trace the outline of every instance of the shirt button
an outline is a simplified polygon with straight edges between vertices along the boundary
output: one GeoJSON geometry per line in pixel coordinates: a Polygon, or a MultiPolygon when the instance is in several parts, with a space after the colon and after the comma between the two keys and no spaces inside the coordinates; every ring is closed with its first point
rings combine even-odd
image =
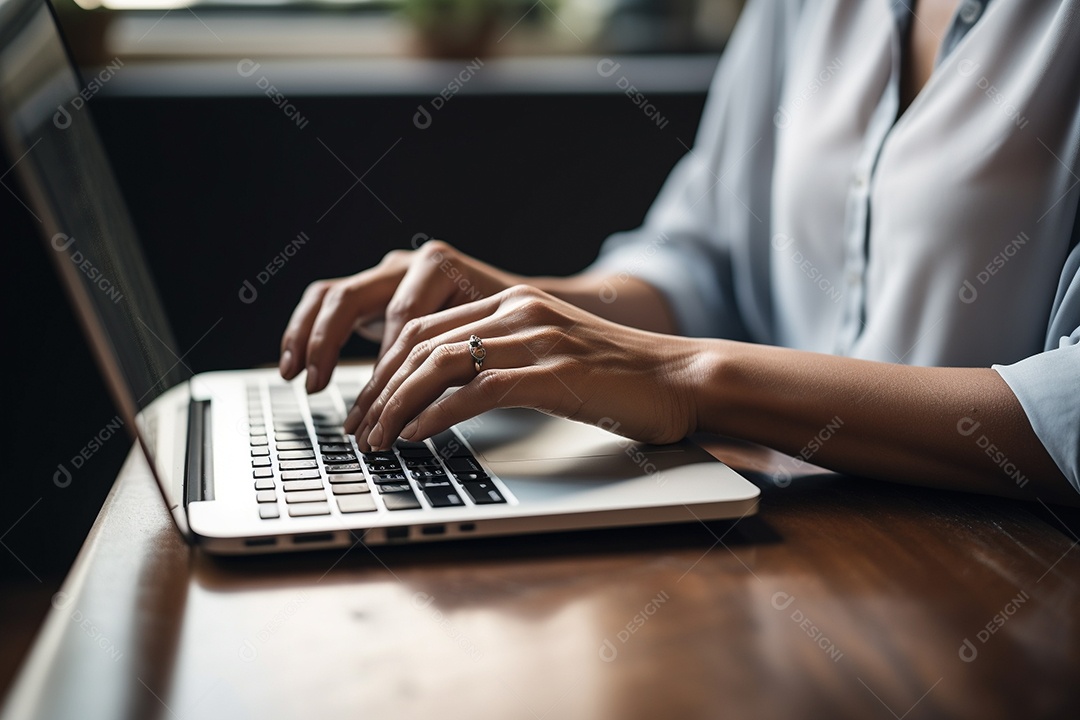
{"type": "Polygon", "coordinates": [[[861,190],[865,189],[868,183],[868,178],[865,172],[859,171],[855,173],[854,180],[854,188],[861,190]]]}
{"type": "Polygon", "coordinates": [[[983,3],[978,0],[965,0],[958,12],[959,19],[964,23],[970,25],[974,23],[979,17],[983,9],[983,3]]]}
{"type": "Polygon", "coordinates": [[[858,271],[854,270],[849,270],[847,273],[847,281],[850,286],[858,286],[861,282],[861,275],[858,271]]]}

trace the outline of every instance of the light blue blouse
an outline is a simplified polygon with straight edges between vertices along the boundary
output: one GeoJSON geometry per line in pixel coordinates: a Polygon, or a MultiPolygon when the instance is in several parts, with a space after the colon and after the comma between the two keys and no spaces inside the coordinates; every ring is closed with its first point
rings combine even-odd
{"type": "MultiPolygon", "coordinates": [[[[993,367],[1014,391],[1038,436],[1074,488],[1080,491],[1080,229],[1080,0],[965,0],[960,4],[929,82],[899,117],[901,39],[912,16],[905,3],[882,0],[750,0],[719,65],[694,146],[671,173],[641,228],[609,237],[592,269],[610,274],[603,294],[612,299],[628,277],[641,277],[665,294],[684,334],[758,342],[882,361],[931,366],[993,367]]],[[[957,431],[973,432],[959,417],[957,431]]],[[[995,441],[974,432],[973,442],[995,441]]]]}

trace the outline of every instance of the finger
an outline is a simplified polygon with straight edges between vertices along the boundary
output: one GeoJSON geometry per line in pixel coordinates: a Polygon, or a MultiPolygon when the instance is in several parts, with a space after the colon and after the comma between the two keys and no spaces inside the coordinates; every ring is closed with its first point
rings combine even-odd
{"type": "Polygon", "coordinates": [[[378,359],[382,358],[386,351],[394,344],[405,324],[410,320],[442,310],[455,292],[455,288],[440,267],[450,246],[437,241],[430,241],[415,252],[413,260],[389,302],[386,308],[385,326],[378,359]]]}
{"type": "Polygon", "coordinates": [[[350,410],[344,426],[347,432],[367,436],[360,421],[367,415],[373,401],[382,393],[391,377],[397,372],[417,344],[445,335],[443,342],[467,339],[471,333],[466,334],[462,331],[452,336],[447,334],[488,317],[496,311],[501,303],[498,296],[450,308],[427,316],[415,319],[407,324],[391,347],[377,364],[368,383],[364,386],[350,410]]]}
{"type": "Polygon", "coordinates": [[[306,356],[308,338],[322,303],[325,294],[335,280],[324,280],[310,284],[305,290],[300,301],[291,316],[281,341],[279,367],[279,372],[284,379],[291,380],[303,369],[303,361],[306,356]]]}
{"type": "Polygon", "coordinates": [[[301,355],[307,370],[306,391],[313,394],[327,386],[341,349],[355,328],[358,321],[362,322],[381,312],[396,285],[396,278],[378,267],[332,283],[323,294],[322,300],[311,326],[307,339],[305,355],[301,355]]]}
{"type": "Polygon", "coordinates": [[[551,394],[561,390],[553,380],[551,373],[542,367],[533,366],[510,369],[498,369],[484,370],[473,380],[453,393],[436,401],[418,414],[399,434],[403,439],[416,441],[430,437],[483,413],[497,408],[520,407],[539,409],[549,413],[551,394]]]}
{"type": "MultiPolygon", "coordinates": [[[[383,394],[373,406],[371,416],[374,423],[369,436],[364,439],[368,447],[381,450],[391,445],[409,421],[444,394],[447,389],[465,385],[478,376],[469,341],[438,344],[429,353],[415,353],[391,380],[383,394]]],[[[521,368],[535,363],[535,357],[520,337],[492,338],[482,345],[487,353],[481,374],[497,369],[521,368]]]]}

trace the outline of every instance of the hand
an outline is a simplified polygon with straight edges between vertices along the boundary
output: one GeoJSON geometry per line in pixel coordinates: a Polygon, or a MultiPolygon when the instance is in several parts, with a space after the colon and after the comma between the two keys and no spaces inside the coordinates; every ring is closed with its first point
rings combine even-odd
{"type": "Polygon", "coordinates": [[[432,240],[415,251],[396,250],[387,254],[377,266],[351,276],[317,281],[309,286],[292,315],[281,342],[280,374],[288,381],[307,368],[306,391],[313,394],[327,386],[341,349],[351,334],[381,319],[385,319],[380,356],[395,342],[407,321],[492,295],[519,282],[523,279],[475,260],[441,241],[432,240]]]}
{"type": "Polygon", "coordinates": [[[702,376],[699,360],[699,341],[647,332],[612,323],[529,286],[517,286],[490,297],[409,321],[374,369],[373,376],[358,397],[345,423],[345,430],[356,435],[362,451],[387,449],[397,437],[414,440],[429,437],[473,416],[498,407],[528,407],[561,417],[598,424],[637,440],[655,443],[675,442],[695,430],[697,422],[695,399],[702,376]],[[477,374],[467,341],[473,333],[481,338],[487,353],[481,372],[477,374]],[[455,387],[459,389],[443,398],[445,390],[455,387]]]}

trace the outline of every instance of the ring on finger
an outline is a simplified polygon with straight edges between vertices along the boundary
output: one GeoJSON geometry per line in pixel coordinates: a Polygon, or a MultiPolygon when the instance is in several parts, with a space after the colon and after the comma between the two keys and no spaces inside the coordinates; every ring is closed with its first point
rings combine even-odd
{"type": "Polygon", "coordinates": [[[476,373],[478,374],[482,371],[485,358],[486,358],[486,350],[481,339],[476,334],[470,336],[468,343],[469,352],[472,359],[476,373]]]}

